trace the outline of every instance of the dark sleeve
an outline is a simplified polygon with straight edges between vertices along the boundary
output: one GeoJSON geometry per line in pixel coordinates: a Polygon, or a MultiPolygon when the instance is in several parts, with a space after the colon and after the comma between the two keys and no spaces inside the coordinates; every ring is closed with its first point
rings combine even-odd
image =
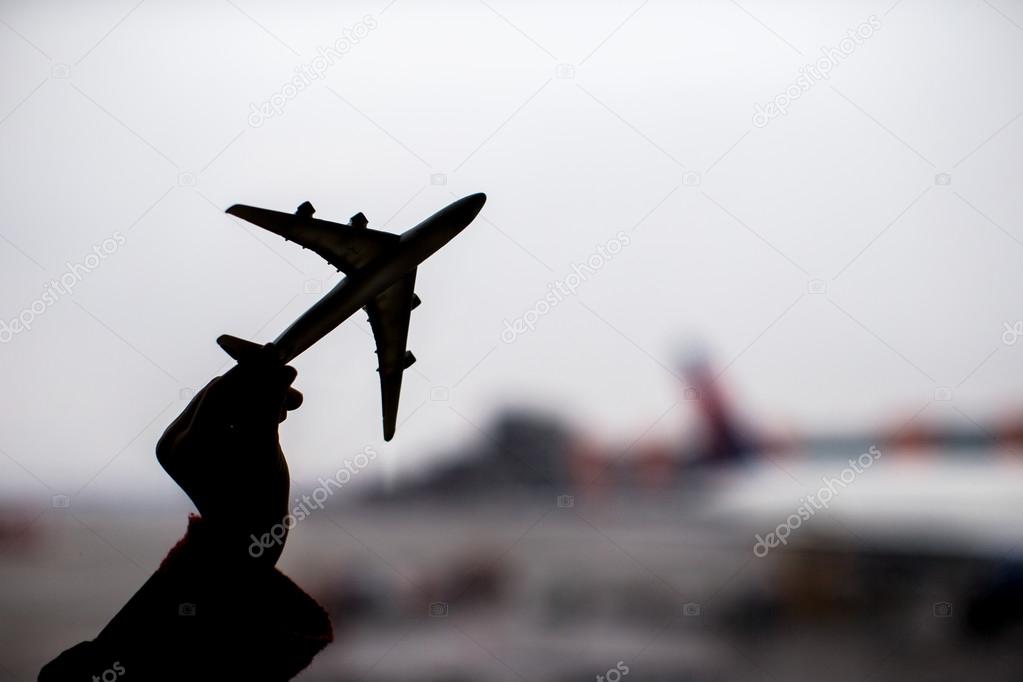
{"type": "Polygon", "coordinates": [[[112,680],[128,674],[132,679],[161,680],[260,679],[268,682],[290,679],[310,663],[313,657],[334,638],[327,613],[310,597],[274,567],[248,560],[231,560],[219,554],[216,541],[198,516],[191,516],[186,536],[172,549],[159,568],[95,639],[67,650],[44,667],[38,678],[40,682],[99,679],[112,680]]]}

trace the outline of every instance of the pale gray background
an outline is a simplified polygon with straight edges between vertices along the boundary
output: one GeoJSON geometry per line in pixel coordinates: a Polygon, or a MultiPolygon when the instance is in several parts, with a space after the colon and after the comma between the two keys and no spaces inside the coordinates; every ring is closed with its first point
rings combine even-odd
{"type": "Polygon", "coordinates": [[[118,230],[128,241],[0,351],[7,394],[0,419],[0,487],[46,509],[55,494],[71,495],[73,505],[177,494],[150,454],[162,429],[184,405],[182,388],[198,388],[227,365],[213,339],[222,332],[268,341],[308,307],[338,276],[314,255],[222,214],[235,201],[289,211],[308,198],[323,218],[340,220],[364,210],[374,228],[402,231],[455,197],[484,190],[490,198],[478,222],[420,269],[410,343],[420,362],[406,375],[397,439],[382,444],[373,345],[363,315],[354,318],[296,361],[307,403],[282,429],[295,480],[333,474],[343,459],[371,445],[383,455],[368,477],[414,468],[430,454],[474,436],[500,405],[525,404],[550,409],[609,442],[676,434],[688,416],[673,371],[682,352],[697,342],[711,354],[729,388],[759,420],[801,429],[893,427],[908,418],[986,422],[1019,404],[1023,348],[1002,343],[1003,325],[1021,319],[1023,96],[1023,6],[1017,2],[506,2],[277,3],[136,1],[5,3],[0,7],[0,318],[9,321],[40,296],[47,282],[118,230]],[[765,129],[751,125],[754,104],[767,102],[797,78],[800,68],[874,14],[882,28],[765,129]],[[320,80],[258,129],[248,125],[249,107],[270,97],[304,64],[368,14],[379,24],[320,80]],[[504,320],[516,318],[621,229],[633,242],[525,335],[509,345],[500,340],[504,320]],[[808,293],[813,279],[825,280],[826,295],[808,293]],[[952,401],[933,401],[940,387],[952,387],[952,401]]]}

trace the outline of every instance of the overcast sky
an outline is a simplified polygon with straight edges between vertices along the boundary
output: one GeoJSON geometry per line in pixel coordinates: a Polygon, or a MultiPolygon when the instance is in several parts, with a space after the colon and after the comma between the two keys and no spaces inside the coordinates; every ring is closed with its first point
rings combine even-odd
{"type": "Polygon", "coordinates": [[[731,393],[766,426],[803,430],[890,426],[919,412],[920,419],[988,420],[1020,403],[1022,311],[1023,4],[1016,2],[530,2],[427,2],[301,3],[125,1],[0,4],[0,366],[7,388],[0,429],[0,487],[42,497],[57,493],[95,499],[171,487],[152,456],[153,444],[190,394],[228,365],[213,339],[224,331],[263,342],[272,339],[340,278],[320,258],[222,213],[236,201],[287,211],[310,199],[319,217],[341,221],[362,210],[373,228],[401,232],[458,196],[483,190],[490,199],[476,223],[420,268],[409,345],[420,361],[406,374],[396,439],[383,445],[373,341],[359,314],[295,361],[307,403],[284,427],[282,439],[297,481],[333,474],[342,461],[370,445],[384,454],[372,475],[413,466],[428,454],[477,435],[502,404],[538,405],[614,443],[646,433],[670,438],[687,418],[674,372],[683,352],[698,345],[710,355],[731,393]],[[555,282],[576,284],[554,307],[540,303],[555,282]],[[505,325],[527,317],[534,328],[512,337],[505,325]],[[951,401],[933,400],[941,388],[951,388],[951,401]]]}

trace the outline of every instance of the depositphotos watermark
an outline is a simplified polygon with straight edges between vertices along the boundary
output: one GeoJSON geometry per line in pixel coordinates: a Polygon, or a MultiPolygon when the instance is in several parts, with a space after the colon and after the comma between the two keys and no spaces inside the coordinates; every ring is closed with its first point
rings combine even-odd
{"type": "Polygon", "coordinates": [[[827,46],[821,47],[822,56],[812,63],[805,65],[799,69],[799,76],[781,92],[765,105],[755,104],[755,111],[752,118],[753,125],[759,128],[766,127],[771,120],[787,114],[791,103],[813,88],[819,81],[829,79],[832,70],[848,57],[867,39],[873,36],[875,32],[881,28],[881,21],[876,15],[872,15],[854,29],[848,29],[846,37],[841,39],[836,46],[827,46]]]}
{"type": "Polygon", "coordinates": [[[65,270],[60,277],[49,282],[40,296],[23,309],[17,316],[8,320],[0,320],[0,343],[9,343],[17,334],[31,329],[36,318],[44,313],[63,296],[70,295],[77,284],[82,281],[87,274],[97,269],[105,259],[116,252],[128,240],[122,232],[116,231],[112,235],[93,247],[91,252],[76,261],[66,261],[65,270]]]}
{"type": "Polygon", "coordinates": [[[126,673],[126,670],[123,664],[118,661],[114,661],[111,667],[106,669],[100,674],[94,674],[90,677],[93,682],[113,682],[126,673]]]}
{"type": "Polygon", "coordinates": [[[356,45],[379,25],[375,17],[367,14],[353,26],[344,28],[341,35],[330,45],[318,48],[316,56],[308,63],[294,68],[296,75],[281,86],[279,90],[261,103],[250,103],[249,125],[255,128],[261,127],[266,120],[282,114],[288,102],[296,98],[300,92],[308,88],[316,81],[322,79],[327,71],[338,62],[356,45]]]}
{"type": "Polygon", "coordinates": [[[609,669],[603,674],[596,675],[597,682],[618,682],[624,677],[628,675],[630,671],[630,667],[623,661],[618,661],[615,667],[609,669]]]}
{"type": "Polygon", "coordinates": [[[832,500],[838,495],[840,490],[845,488],[855,480],[856,476],[870,467],[883,453],[875,446],[871,446],[868,451],[861,454],[855,459],[848,459],[849,466],[843,469],[837,478],[823,478],[824,485],[816,492],[802,499],[799,507],[771,532],[764,537],[759,534],[754,535],[756,542],[753,547],[753,553],[758,558],[765,558],[770,550],[780,544],[785,546],[792,532],[800,527],[804,521],[810,519],[817,511],[828,508],[832,500]]]}
{"type": "Polygon", "coordinates": [[[319,478],[317,487],[312,490],[311,494],[304,494],[299,498],[295,498],[296,504],[280,523],[276,524],[267,532],[258,537],[250,533],[252,541],[248,550],[252,558],[257,558],[274,545],[283,543],[288,531],[294,528],[297,523],[309,517],[313,509],[322,510],[325,502],[335,491],[340,489],[377,457],[377,452],[371,447],[367,447],[353,458],[344,460],[344,466],[336,471],[332,478],[319,478]]]}
{"type": "Polygon", "coordinates": [[[1019,338],[1023,336],[1023,320],[1018,320],[1014,323],[1011,326],[1009,322],[1003,322],[1004,330],[1001,336],[1001,340],[1005,345],[1010,346],[1015,345],[1019,338]]]}
{"type": "Polygon", "coordinates": [[[549,293],[537,300],[531,308],[513,320],[504,319],[505,327],[501,334],[502,341],[509,344],[521,335],[534,329],[539,318],[547,314],[568,297],[574,295],[582,283],[602,268],[626,247],[631,244],[631,236],[620,230],[615,236],[604,243],[596,246],[596,250],[581,263],[572,264],[572,271],[562,279],[548,284],[549,293]]]}

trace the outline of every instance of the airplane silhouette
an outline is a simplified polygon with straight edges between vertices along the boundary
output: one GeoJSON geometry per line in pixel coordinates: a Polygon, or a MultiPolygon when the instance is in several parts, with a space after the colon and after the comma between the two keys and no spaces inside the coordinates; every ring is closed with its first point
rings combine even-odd
{"type": "MultiPolygon", "coordinates": [[[[361,308],[367,312],[377,348],[382,404],[384,438],[387,442],[394,436],[403,372],[417,360],[406,348],[411,311],[421,303],[414,290],[418,265],[442,247],[472,222],[486,201],[486,195],[477,193],[455,201],[401,235],[369,229],[366,217],[361,212],[354,215],[346,225],[312,218],[315,210],[307,200],[292,214],[237,204],[228,208],[227,212],[314,251],[347,276],[285,330],[274,342],[283,362],[289,362],[361,308]]],[[[240,361],[260,345],[229,335],[222,335],[216,341],[233,358],[240,361]]]]}

